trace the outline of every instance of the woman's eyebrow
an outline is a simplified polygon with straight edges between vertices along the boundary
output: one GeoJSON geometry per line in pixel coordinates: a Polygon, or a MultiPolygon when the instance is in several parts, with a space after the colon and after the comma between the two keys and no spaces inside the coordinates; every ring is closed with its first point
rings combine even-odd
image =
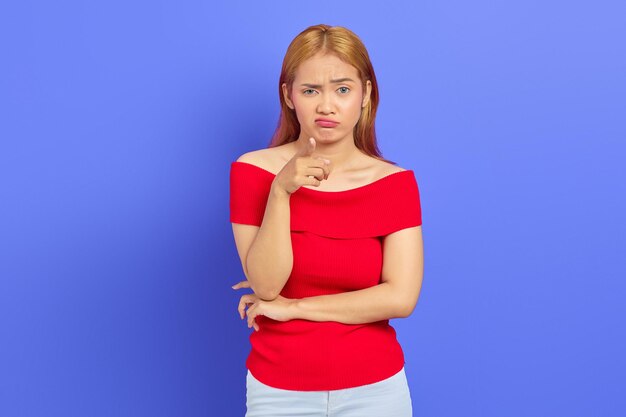
{"type": "MultiPolygon", "coordinates": [[[[348,81],[353,82],[355,81],[350,78],[342,78],[338,79],[330,80],[331,83],[340,83],[348,81]]],[[[303,86],[311,88],[319,88],[322,86],[317,84],[311,84],[305,83],[300,85],[303,86]]]]}

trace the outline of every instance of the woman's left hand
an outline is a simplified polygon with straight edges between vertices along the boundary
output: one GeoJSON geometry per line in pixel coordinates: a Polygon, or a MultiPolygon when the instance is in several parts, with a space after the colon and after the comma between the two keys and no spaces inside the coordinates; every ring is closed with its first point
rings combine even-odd
{"type": "MultiPolygon", "coordinates": [[[[239,301],[238,310],[243,320],[244,312],[247,317],[248,324],[248,328],[253,327],[256,331],[260,330],[258,325],[255,321],[255,318],[260,315],[282,322],[291,320],[296,318],[294,315],[295,303],[296,299],[289,299],[279,295],[273,301],[266,301],[259,298],[255,293],[243,295],[239,301]],[[246,304],[250,307],[245,311],[246,304]]],[[[232,288],[234,289],[251,288],[248,280],[237,283],[232,288]]]]}

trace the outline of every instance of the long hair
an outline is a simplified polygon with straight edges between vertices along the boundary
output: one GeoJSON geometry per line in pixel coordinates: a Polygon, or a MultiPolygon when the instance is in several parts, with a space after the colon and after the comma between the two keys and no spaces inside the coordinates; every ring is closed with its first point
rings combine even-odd
{"type": "Polygon", "coordinates": [[[296,141],[300,133],[300,125],[297,119],[295,111],[288,107],[282,92],[282,84],[286,83],[290,98],[292,93],[292,86],[298,66],[304,61],[321,52],[334,54],[340,59],[356,68],[362,83],[362,90],[365,95],[367,79],[371,81],[371,94],[368,103],[362,110],[361,115],[353,131],[355,146],[365,154],[396,165],[396,163],[383,158],[376,141],[375,124],[375,118],[379,100],[379,92],[374,70],[367,51],[363,43],[358,36],[348,29],[343,27],[320,24],[309,27],[296,36],[289,45],[283,61],[278,87],[281,110],[277,127],[271,139],[269,148],[296,141]]]}

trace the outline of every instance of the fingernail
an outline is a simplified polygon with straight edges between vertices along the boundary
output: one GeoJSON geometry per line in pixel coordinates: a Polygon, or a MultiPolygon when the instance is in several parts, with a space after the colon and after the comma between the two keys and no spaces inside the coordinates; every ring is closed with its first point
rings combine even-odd
{"type": "Polygon", "coordinates": [[[236,284],[231,287],[232,288],[234,289],[236,286],[236,284]]]}

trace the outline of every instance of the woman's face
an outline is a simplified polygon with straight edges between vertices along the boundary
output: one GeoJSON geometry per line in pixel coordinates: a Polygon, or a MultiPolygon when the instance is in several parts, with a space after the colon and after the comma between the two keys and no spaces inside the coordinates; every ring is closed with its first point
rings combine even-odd
{"type": "Polygon", "coordinates": [[[333,142],[345,139],[353,140],[353,130],[360,117],[362,108],[366,106],[371,92],[371,81],[367,81],[365,94],[363,94],[363,86],[355,67],[343,61],[333,54],[319,54],[301,63],[297,69],[293,84],[291,98],[288,92],[287,85],[283,83],[282,90],[287,104],[290,108],[294,109],[301,128],[300,137],[313,137],[324,142],[333,142]]]}

